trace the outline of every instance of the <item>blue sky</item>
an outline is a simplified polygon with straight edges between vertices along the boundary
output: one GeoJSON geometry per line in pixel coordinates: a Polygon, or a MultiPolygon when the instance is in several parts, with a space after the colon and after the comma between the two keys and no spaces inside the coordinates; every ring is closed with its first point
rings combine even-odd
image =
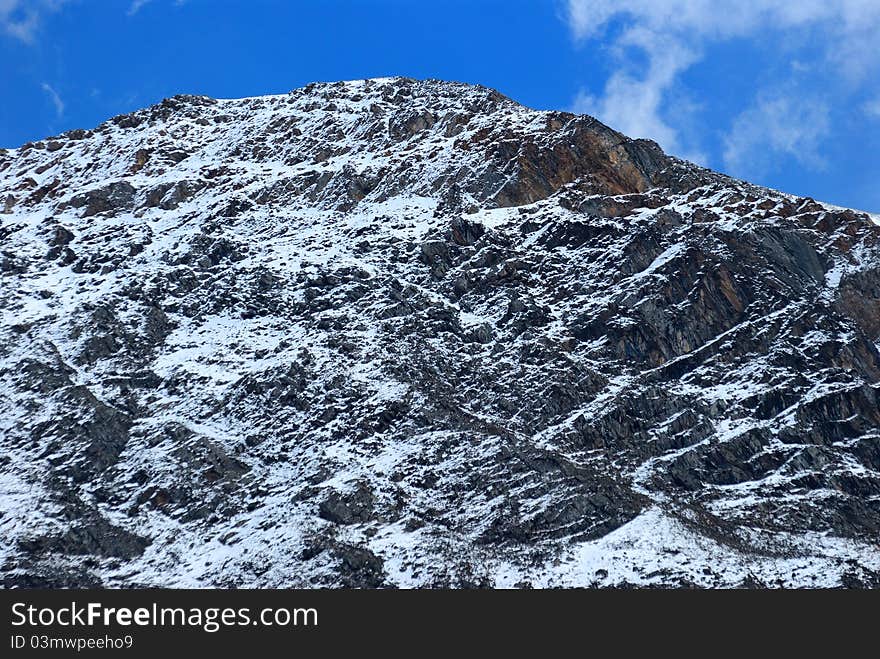
{"type": "Polygon", "coordinates": [[[180,92],[235,97],[284,92],[312,81],[395,75],[449,79],[486,84],[531,107],[583,111],[634,137],[654,138],[669,152],[771,187],[873,212],[880,211],[880,37],[880,0],[450,0],[432,3],[400,0],[242,1],[220,0],[0,0],[0,147],[11,147],[71,128],[93,126],[111,116],[136,109],[180,92]]]}

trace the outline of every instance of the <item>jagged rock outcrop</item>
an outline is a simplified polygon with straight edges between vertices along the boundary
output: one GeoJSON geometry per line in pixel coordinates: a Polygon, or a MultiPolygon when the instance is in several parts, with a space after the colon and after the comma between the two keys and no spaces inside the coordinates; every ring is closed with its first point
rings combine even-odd
{"type": "Polygon", "coordinates": [[[0,575],[5,586],[699,586],[880,586],[880,228],[866,215],[752,186],[666,155],[653,142],[629,139],[589,117],[530,110],[487,88],[395,78],[306,86],[287,95],[234,100],[181,96],[107,122],[0,153],[0,302],[3,312],[0,358],[0,575]]]}

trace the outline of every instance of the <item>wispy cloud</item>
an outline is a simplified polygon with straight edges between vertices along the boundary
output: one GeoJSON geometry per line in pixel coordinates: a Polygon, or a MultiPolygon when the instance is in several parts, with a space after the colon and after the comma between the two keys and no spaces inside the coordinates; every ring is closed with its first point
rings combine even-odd
{"type": "Polygon", "coordinates": [[[880,95],[878,97],[864,104],[863,109],[868,116],[876,118],[880,118],[880,95]]]}
{"type": "Polygon", "coordinates": [[[55,109],[57,117],[62,117],[65,109],[65,105],[59,94],[57,92],[52,86],[45,82],[42,82],[41,87],[48,97],[55,109]]]}
{"type": "Polygon", "coordinates": [[[27,43],[32,43],[39,21],[39,14],[32,10],[19,0],[0,0],[0,27],[5,35],[27,43]]]}
{"type": "Polygon", "coordinates": [[[0,34],[13,38],[27,44],[31,44],[35,42],[40,27],[46,15],[59,10],[66,0],[0,0],[0,34]]]}
{"type": "Polygon", "coordinates": [[[150,2],[152,0],[133,0],[129,6],[127,13],[128,16],[132,16],[139,12],[142,7],[150,2]]]}
{"type": "MultiPolygon", "coordinates": [[[[154,0],[131,0],[127,12],[126,12],[128,16],[133,16],[139,12],[144,6],[152,2],[154,0]]],[[[186,0],[174,0],[174,6],[181,6],[185,4],[186,0]]]]}
{"type": "Polygon", "coordinates": [[[751,106],[738,116],[724,139],[724,162],[727,169],[735,175],[759,175],[773,168],[781,157],[788,157],[811,169],[823,169],[827,164],[820,151],[821,141],[830,134],[830,112],[828,104],[824,99],[814,98],[788,90],[779,90],[774,93],[762,93],[751,106]]]}
{"type": "MultiPolygon", "coordinates": [[[[755,40],[774,35],[784,35],[797,56],[790,71],[792,76],[820,70],[832,75],[851,91],[880,69],[880,58],[876,57],[876,36],[880,30],[880,2],[873,0],[640,0],[568,0],[568,21],[573,34],[580,42],[610,35],[615,68],[600,93],[582,92],[575,101],[576,107],[595,114],[607,123],[635,136],[654,137],[667,151],[681,150],[686,122],[672,122],[669,104],[683,72],[702,59],[709,44],[735,39],[755,40]]],[[[806,160],[816,166],[819,162],[814,156],[826,131],[807,125],[791,128],[792,121],[816,121],[820,114],[827,119],[827,111],[817,114],[816,105],[790,115],[787,122],[779,120],[780,102],[759,89],[748,108],[735,120],[725,144],[725,163],[745,164],[747,145],[758,148],[758,141],[749,137],[759,130],[778,132],[764,135],[773,145],[772,153],[788,153],[792,144],[810,150],[806,160]],[[745,116],[755,123],[747,130],[745,116]]]]}
{"type": "Polygon", "coordinates": [[[683,42],[696,43],[754,36],[771,31],[814,30],[820,33],[826,46],[824,53],[827,59],[850,69],[852,73],[864,72],[872,66],[880,66],[876,57],[868,57],[862,62],[851,62],[851,54],[873,55],[876,51],[876,31],[880,23],[880,3],[873,0],[764,0],[569,0],[569,22],[577,38],[589,38],[603,33],[614,19],[624,22],[624,36],[632,28],[673,36],[683,42]]]}
{"type": "Polygon", "coordinates": [[[666,38],[656,33],[634,28],[621,38],[617,46],[628,47],[637,43],[649,54],[648,69],[644,76],[638,78],[625,68],[619,69],[610,76],[601,95],[597,97],[582,90],[575,99],[573,111],[594,115],[629,136],[654,139],[670,151],[680,153],[682,148],[679,132],[664,119],[661,112],[665,95],[679,74],[693,63],[698,57],[697,53],[675,39],[666,38]]]}

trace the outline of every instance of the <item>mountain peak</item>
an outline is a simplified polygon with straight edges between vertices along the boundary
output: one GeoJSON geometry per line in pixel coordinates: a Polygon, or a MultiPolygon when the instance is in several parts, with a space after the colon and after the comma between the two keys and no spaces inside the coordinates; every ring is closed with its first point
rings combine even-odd
{"type": "MultiPolygon", "coordinates": [[[[718,179],[716,175],[668,157],[653,142],[629,139],[590,117],[530,110],[486,87],[401,77],[371,80],[312,84],[284,95],[225,100],[182,94],[140,111],[115,117],[92,131],[76,131],[22,148],[38,160],[44,148],[55,149],[51,171],[79,189],[85,167],[93,180],[98,170],[103,180],[126,180],[137,188],[138,179],[164,174],[171,167],[203,178],[203,163],[223,161],[238,185],[261,166],[282,170],[294,192],[323,207],[348,209],[364,199],[380,201],[404,193],[435,197],[443,201],[491,207],[517,206],[544,199],[571,185],[592,194],[624,194],[642,192],[661,184],[683,190],[718,179]],[[101,154],[85,153],[91,141],[82,142],[84,135],[101,141],[101,154]]],[[[64,186],[53,188],[51,197],[60,197],[64,186]]],[[[22,152],[24,164],[31,158],[22,152]]]]}

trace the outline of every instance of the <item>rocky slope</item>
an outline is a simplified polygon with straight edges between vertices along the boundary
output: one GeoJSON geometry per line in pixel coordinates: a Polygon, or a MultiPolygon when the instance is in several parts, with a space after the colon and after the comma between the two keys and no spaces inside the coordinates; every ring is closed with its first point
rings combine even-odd
{"type": "Polygon", "coordinates": [[[652,142],[627,138],[589,117],[529,110],[487,88],[397,78],[306,86],[287,95],[236,100],[181,96],[140,111],[0,154],[0,578],[5,586],[851,586],[880,586],[880,229],[866,215],[752,186],[667,156],[652,142]]]}

